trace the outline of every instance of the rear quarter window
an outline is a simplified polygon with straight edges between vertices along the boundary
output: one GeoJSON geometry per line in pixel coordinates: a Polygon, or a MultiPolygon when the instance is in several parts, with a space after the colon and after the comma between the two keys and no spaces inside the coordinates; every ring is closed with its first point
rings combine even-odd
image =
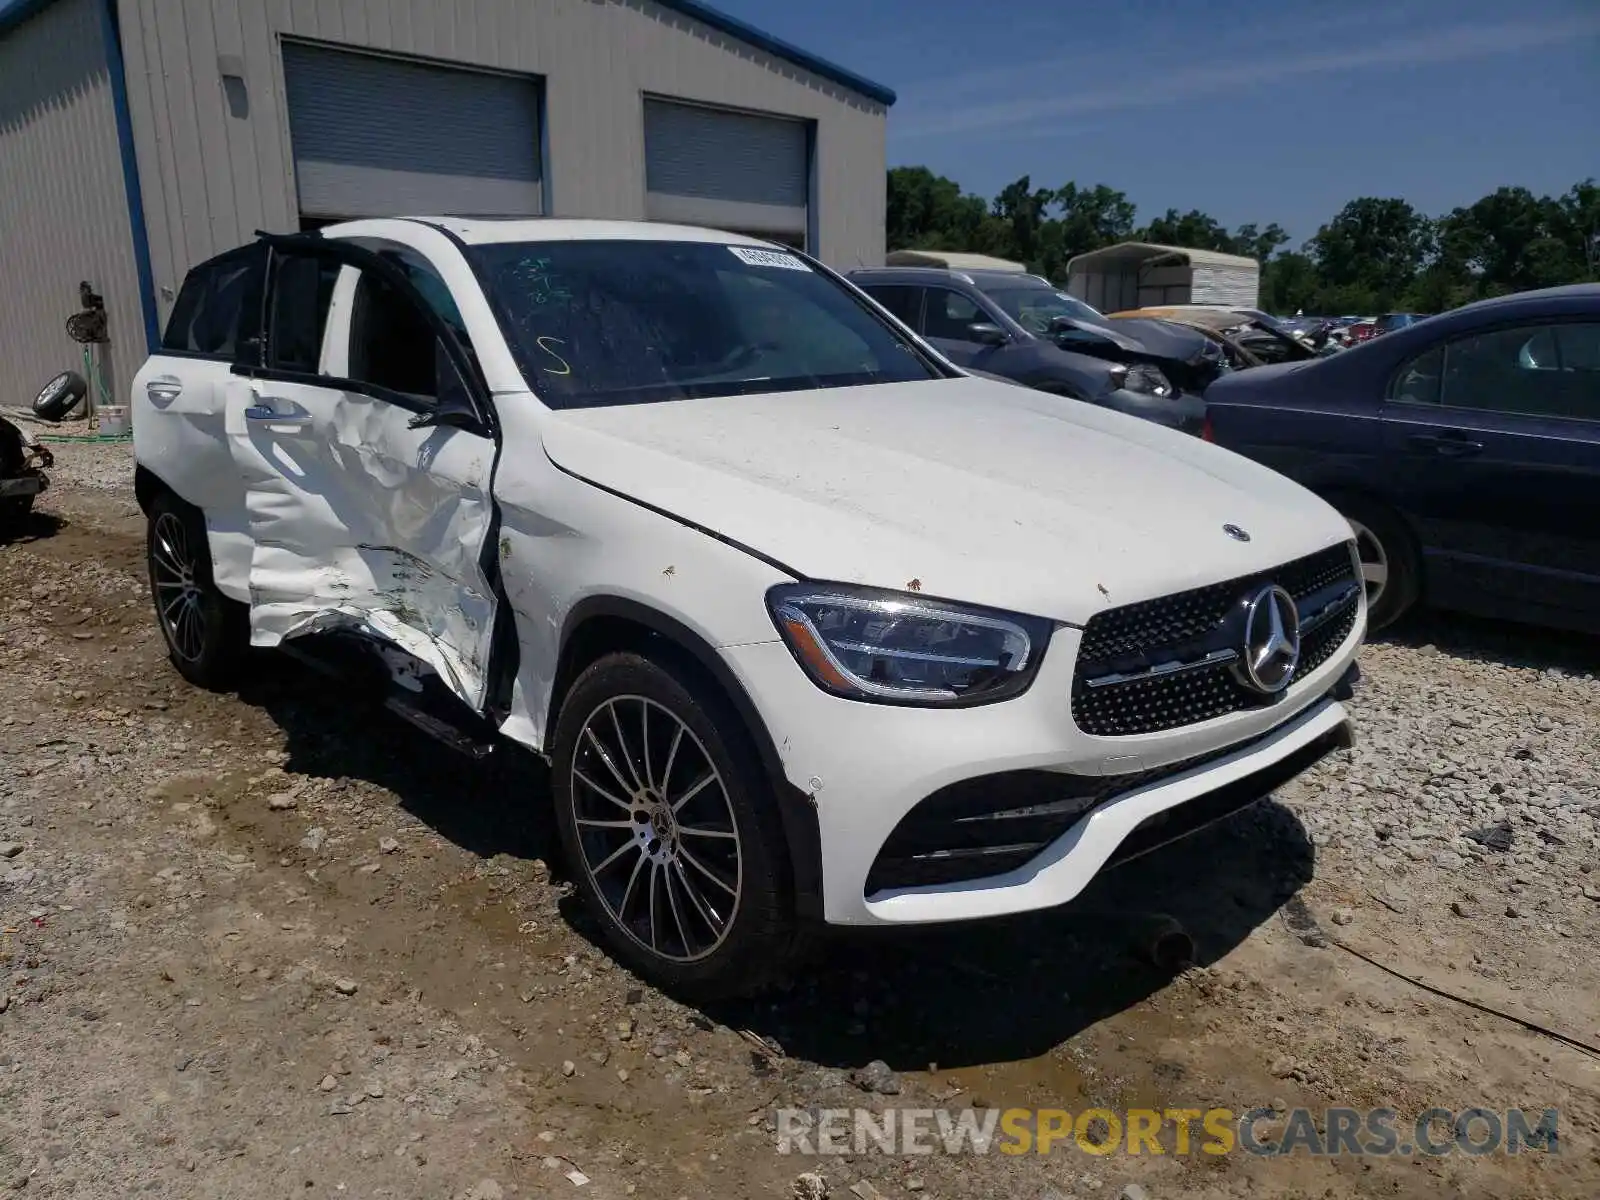
{"type": "Polygon", "coordinates": [[[162,350],[230,360],[258,343],[266,259],[265,246],[251,246],[202,263],[188,272],[162,337],[162,350]]]}

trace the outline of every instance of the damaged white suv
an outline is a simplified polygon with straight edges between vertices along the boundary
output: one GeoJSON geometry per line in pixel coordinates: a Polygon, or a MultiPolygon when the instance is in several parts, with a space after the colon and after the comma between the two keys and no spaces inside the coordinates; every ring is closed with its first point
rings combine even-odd
{"type": "Polygon", "coordinates": [[[197,266],[184,283],[162,345],[133,382],[139,498],[149,518],[149,570],[158,617],[178,671],[201,686],[223,687],[245,644],[291,649],[337,671],[380,665],[393,708],[470,754],[509,739],[550,759],[553,796],[461,797],[462,803],[552,804],[573,877],[618,957],[658,982],[698,995],[754,989],[785,965],[807,923],[862,925],[965,920],[1062,904],[1099,872],[1261,797],[1348,739],[1345,708],[1366,613],[1349,527],[1332,508],[1284,478],[1204,442],[1085,404],[963,375],[854,288],[810,258],[740,236],[649,223],[367,220],[258,242],[197,266]]]}

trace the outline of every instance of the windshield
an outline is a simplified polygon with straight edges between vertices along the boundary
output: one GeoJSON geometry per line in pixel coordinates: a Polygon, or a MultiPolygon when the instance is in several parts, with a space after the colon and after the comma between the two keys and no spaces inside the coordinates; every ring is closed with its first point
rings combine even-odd
{"type": "Polygon", "coordinates": [[[792,253],[762,247],[681,241],[579,240],[480,245],[472,250],[473,261],[529,386],[551,408],[571,408],[923,380],[942,377],[941,369],[851,292],[792,253]]]}
{"type": "Polygon", "coordinates": [[[1043,287],[1000,287],[983,289],[1013,320],[1030,333],[1041,335],[1048,333],[1052,321],[1060,316],[1102,325],[1106,324],[1105,318],[1095,309],[1085,302],[1055,289],[1043,287]]]}

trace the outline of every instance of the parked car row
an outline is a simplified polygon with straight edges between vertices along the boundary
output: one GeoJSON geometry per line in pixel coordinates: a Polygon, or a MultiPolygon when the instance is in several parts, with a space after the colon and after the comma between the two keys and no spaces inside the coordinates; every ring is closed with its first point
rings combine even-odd
{"type": "Polygon", "coordinates": [[[1258,310],[1198,304],[1155,307],[1104,315],[1034,276],[925,270],[857,271],[852,279],[953,361],[973,370],[1125,412],[1209,438],[1281,471],[1333,502],[1357,531],[1374,627],[1389,625],[1419,603],[1600,633],[1600,374],[1593,342],[1600,327],[1600,285],[1587,285],[1484,302],[1435,319],[1393,312],[1371,322],[1372,336],[1355,335],[1360,352],[1340,350],[1342,331],[1360,331],[1354,318],[1278,320],[1258,310]],[[1126,379],[1084,355],[1149,364],[1160,376],[1126,379]],[[1417,380],[1436,380],[1447,357],[1450,384],[1417,401],[1417,380]],[[1209,344],[1210,357],[1193,350],[1195,333],[1209,344]]]}
{"type": "Polygon", "coordinates": [[[470,755],[519,744],[550,761],[549,794],[462,798],[460,802],[550,806],[576,889],[616,957],[686,996],[751,991],[790,968],[808,924],[895,925],[983,918],[1066,903],[1103,872],[1252,802],[1350,740],[1347,710],[1368,613],[1352,529],[1334,507],[1280,473],[1183,431],[1217,344],[1186,327],[1107,321],[1039,281],[912,274],[865,278],[878,302],[806,255],[737,235],[657,224],[443,219],[366,220],[290,236],[266,236],[190,270],[160,346],[133,380],[135,451],[155,616],[177,671],[201,687],[228,687],[247,645],[295,653],[359,692],[376,680],[390,709],[470,755]],[[1043,384],[1022,388],[974,376],[973,365],[1043,384]]]}
{"type": "Polygon", "coordinates": [[[1373,626],[1390,624],[1417,603],[1600,633],[1600,285],[1590,284],[1532,292],[1473,304],[1438,317],[1398,325],[1392,332],[1328,359],[1231,374],[1206,391],[1207,436],[1295,479],[1328,499],[1350,518],[1359,538],[1373,626]]]}
{"type": "Polygon", "coordinates": [[[1010,272],[907,267],[856,270],[848,278],[953,362],[968,369],[1005,378],[1048,393],[1094,403],[1196,434],[1203,425],[1202,391],[1227,367],[1220,347],[1196,331],[1165,321],[1112,322],[1086,303],[1058,289],[1040,277],[1010,272]]]}

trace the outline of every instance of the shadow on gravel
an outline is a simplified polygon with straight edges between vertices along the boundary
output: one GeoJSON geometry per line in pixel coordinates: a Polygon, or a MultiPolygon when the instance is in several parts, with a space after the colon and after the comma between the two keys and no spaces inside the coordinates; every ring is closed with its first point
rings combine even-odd
{"type": "Polygon", "coordinates": [[[941,1069],[1036,1058],[1085,1028],[1139,1003],[1168,984],[1172,974],[1147,959],[1150,914],[1169,914],[1193,937],[1200,966],[1222,957],[1271,916],[1312,877],[1314,850],[1297,816],[1269,798],[1209,828],[1099,877],[1081,897],[1065,907],[1001,921],[910,929],[832,934],[789,994],[717,1007],[710,1013],[720,1021],[772,1037],[788,1055],[835,1067],[854,1067],[879,1058],[898,1070],[919,1070],[936,1061],[941,1069]]]}
{"type": "Polygon", "coordinates": [[[551,858],[556,840],[549,813],[546,772],[539,760],[507,743],[479,762],[455,752],[382,708],[380,699],[353,686],[339,686],[284,655],[263,653],[253,655],[248,683],[238,691],[240,700],[263,711],[285,732],[289,757],[284,770],[313,777],[362,779],[394,792],[402,808],[466,851],[487,858],[502,854],[524,859],[551,858]]]}
{"type": "MultiPolygon", "coordinates": [[[[1271,799],[1102,876],[1076,901],[1063,908],[997,922],[877,931],[830,931],[788,991],[707,1008],[715,1020],[772,1038],[790,1057],[842,1068],[881,1058],[897,1069],[950,1068],[1036,1058],[1087,1027],[1136,1005],[1168,984],[1172,974],[1147,958],[1149,915],[1169,914],[1193,937],[1202,966],[1223,956],[1272,915],[1312,877],[1314,851],[1297,817],[1271,799]]],[[[395,792],[403,808],[467,851],[483,857],[543,858],[559,871],[556,835],[549,817],[547,771],[534,757],[506,745],[481,762],[464,758],[408,726],[351,687],[338,687],[282,655],[259,654],[239,699],[266,712],[287,734],[290,773],[366,780],[395,792]]],[[[571,895],[560,908],[572,930],[596,944],[596,927],[571,895]]]]}
{"type": "Polygon", "coordinates": [[[1408,617],[1373,640],[1415,648],[1430,646],[1457,656],[1473,660],[1534,669],[1554,669],[1573,674],[1600,675],[1600,637],[1501,620],[1427,610],[1408,617]]]}
{"type": "Polygon", "coordinates": [[[53,514],[36,511],[31,511],[20,518],[10,517],[0,514],[0,544],[25,544],[56,536],[68,523],[64,519],[53,514]]]}

